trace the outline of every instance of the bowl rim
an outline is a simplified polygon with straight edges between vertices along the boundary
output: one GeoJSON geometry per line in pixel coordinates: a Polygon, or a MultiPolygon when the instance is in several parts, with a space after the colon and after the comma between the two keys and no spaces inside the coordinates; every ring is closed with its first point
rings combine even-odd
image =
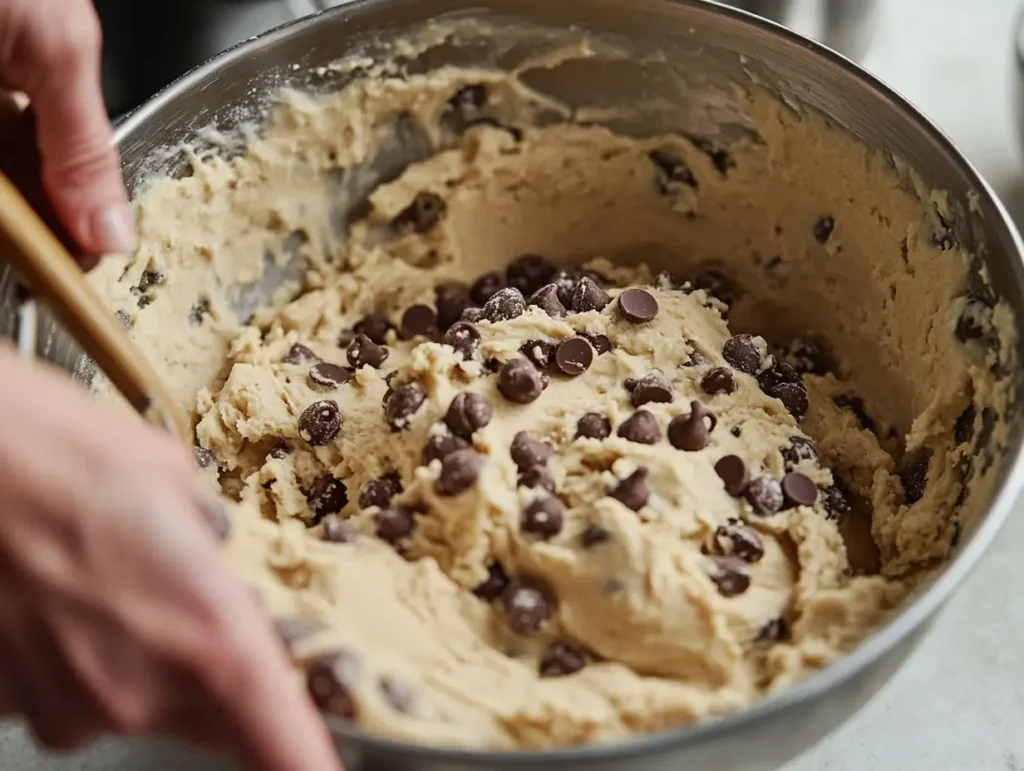
{"type": "MultiPolygon", "coordinates": [[[[496,751],[421,745],[385,738],[362,731],[328,715],[327,722],[338,741],[356,741],[369,750],[413,757],[418,761],[512,767],[540,762],[564,765],[590,761],[623,761],[736,735],[742,729],[765,724],[777,715],[801,704],[818,701],[834,688],[850,681],[924,626],[975,569],[1013,512],[1024,484],[1024,437],[1020,437],[1007,455],[1007,468],[980,523],[962,550],[951,560],[943,573],[901,609],[900,613],[846,655],[798,683],[726,716],[611,742],[531,751],[496,751]]],[[[929,134],[972,186],[1003,245],[1024,266],[1024,241],[999,197],[949,136],[907,98],[878,77],[845,56],[812,39],[775,22],[714,0],[647,0],[656,3],[721,15],[797,46],[855,77],[888,100],[899,113],[929,134]]],[[[349,0],[344,3],[283,24],[233,46],[176,79],[137,108],[125,114],[114,130],[114,141],[119,147],[144,125],[153,113],[229,62],[244,57],[254,50],[290,36],[298,29],[323,23],[322,18],[355,17],[412,0],[349,0]]],[[[486,10],[487,0],[480,0],[481,10],[486,10]]]]}

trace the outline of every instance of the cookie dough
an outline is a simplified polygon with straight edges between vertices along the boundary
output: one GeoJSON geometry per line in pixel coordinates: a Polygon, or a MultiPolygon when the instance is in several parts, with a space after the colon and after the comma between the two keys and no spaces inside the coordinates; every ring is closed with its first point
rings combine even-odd
{"type": "Polygon", "coordinates": [[[188,177],[158,180],[137,199],[141,246],[130,259],[109,258],[93,277],[195,421],[198,465],[233,505],[226,556],[259,593],[312,696],[324,711],[384,736],[424,744],[508,749],[604,742],[735,711],[822,668],[859,644],[931,575],[985,497],[987,449],[999,443],[1005,395],[996,375],[1010,348],[1006,309],[965,296],[969,258],[948,237],[934,206],[902,186],[883,162],[854,141],[760,93],[746,99],[758,138],[723,148],[682,136],[625,137],[594,124],[517,121],[539,103],[515,77],[446,68],[430,74],[359,79],[336,95],[284,95],[259,138],[233,159],[194,154],[188,177]],[[352,222],[338,223],[340,184],[395,138],[395,121],[417,125],[434,150],[375,188],[352,222]],[[291,259],[306,259],[312,269],[251,318],[239,318],[237,288],[291,259]]]}

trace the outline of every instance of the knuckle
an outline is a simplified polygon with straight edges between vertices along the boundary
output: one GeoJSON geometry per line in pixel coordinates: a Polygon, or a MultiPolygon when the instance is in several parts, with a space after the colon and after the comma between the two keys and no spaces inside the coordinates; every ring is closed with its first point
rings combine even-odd
{"type": "Polygon", "coordinates": [[[66,136],[62,152],[57,156],[49,156],[44,160],[46,180],[48,184],[58,186],[63,189],[78,190],[91,188],[100,180],[114,179],[118,168],[118,160],[116,150],[100,138],[91,135],[78,138],[66,136]]]}

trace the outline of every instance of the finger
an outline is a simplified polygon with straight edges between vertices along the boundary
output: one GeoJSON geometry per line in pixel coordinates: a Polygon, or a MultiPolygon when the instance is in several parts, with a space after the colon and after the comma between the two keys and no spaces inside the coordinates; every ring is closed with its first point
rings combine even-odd
{"type": "Polygon", "coordinates": [[[212,751],[220,751],[230,748],[221,717],[215,713],[204,712],[199,707],[171,712],[163,717],[153,729],[156,733],[182,740],[191,745],[203,750],[212,751]]]}
{"type": "Polygon", "coordinates": [[[42,745],[59,752],[75,750],[85,745],[102,730],[102,721],[54,643],[52,637],[42,631],[39,626],[26,621],[22,626],[25,644],[11,660],[21,662],[21,666],[13,669],[7,682],[11,693],[26,717],[36,738],[42,745]],[[31,651],[26,647],[31,639],[31,651]]]}
{"type": "MultiPolygon", "coordinates": [[[[56,213],[70,233],[87,253],[128,252],[134,247],[135,233],[131,212],[120,174],[120,165],[102,95],[100,76],[101,32],[96,14],[89,0],[63,1],[39,22],[22,22],[18,30],[17,50],[24,65],[11,68],[10,85],[27,92],[37,118],[36,136],[43,163],[43,181],[56,213]]],[[[37,0],[43,6],[53,5],[52,1],[37,0]]]]}
{"type": "Polygon", "coordinates": [[[237,620],[230,638],[234,641],[235,665],[216,682],[214,696],[221,704],[231,747],[250,770],[258,771],[341,771],[342,765],[325,723],[298,682],[269,626],[243,594],[245,590],[240,587],[235,607],[237,620]]]}

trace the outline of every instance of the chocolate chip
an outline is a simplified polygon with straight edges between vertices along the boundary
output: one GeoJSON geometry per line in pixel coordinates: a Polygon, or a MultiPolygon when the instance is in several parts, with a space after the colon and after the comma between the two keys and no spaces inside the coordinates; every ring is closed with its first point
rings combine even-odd
{"type": "Polygon", "coordinates": [[[908,504],[913,504],[922,498],[926,489],[928,471],[933,452],[929,447],[918,447],[905,454],[900,465],[899,474],[904,493],[904,501],[908,504]]]}
{"type": "Polygon", "coordinates": [[[416,384],[405,384],[394,389],[393,393],[385,405],[385,417],[393,432],[401,431],[409,425],[409,421],[426,401],[426,395],[416,384]]]}
{"type": "Polygon", "coordinates": [[[662,148],[649,151],[648,156],[656,168],[659,191],[664,195],[669,195],[681,185],[686,185],[696,190],[699,186],[697,180],[693,173],[683,160],[672,151],[662,148]]]}
{"type": "Polygon", "coordinates": [[[849,513],[852,508],[847,494],[839,484],[834,484],[823,491],[823,505],[829,515],[829,519],[839,519],[844,515],[849,513]]]}
{"type": "Polygon", "coordinates": [[[523,487],[529,489],[543,489],[553,494],[556,489],[555,483],[548,470],[544,465],[535,465],[519,472],[517,483],[519,487],[523,487]]]}
{"type": "Polygon", "coordinates": [[[748,465],[741,457],[732,454],[724,456],[717,461],[714,468],[718,476],[722,479],[725,489],[731,496],[738,497],[743,494],[750,482],[750,473],[748,465]]]}
{"type": "Polygon", "coordinates": [[[357,541],[359,537],[359,531],[353,526],[336,515],[329,515],[324,517],[321,523],[322,527],[321,540],[334,543],[353,543],[357,541]]]}
{"type": "Polygon", "coordinates": [[[478,323],[487,319],[483,308],[471,307],[467,307],[462,314],[461,320],[467,322],[474,324],[478,323]]]}
{"type": "Polygon", "coordinates": [[[535,365],[540,369],[546,369],[551,363],[555,350],[555,345],[549,341],[541,340],[529,340],[520,347],[519,351],[535,365]]]}
{"type": "Polygon", "coordinates": [[[585,548],[590,548],[610,540],[611,534],[606,527],[598,523],[591,523],[585,528],[580,537],[581,545],[585,548]]]}
{"type": "Polygon", "coordinates": [[[327,515],[339,513],[348,503],[347,487],[342,480],[330,474],[325,474],[316,478],[311,485],[306,494],[307,501],[314,513],[314,521],[316,522],[327,515]]]}
{"type": "Polygon", "coordinates": [[[806,413],[809,406],[807,392],[802,385],[794,383],[780,383],[768,390],[767,395],[780,401],[787,410],[795,419],[800,420],[806,413]]]}
{"type": "Polygon", "coordinates": [[[613,348],[610,339],[605,334],[581,333],[581,336],[587,339],[592,345],[599,356],[609,352],[613,348]]]}
{"type": "Polygon", "coordinates": [[[768,516],[782,510],[784,503],[784,497],[782,488],[778,480],[770,476],[765,475],[753,479],[746,487],[743,494],[755,512],[760,515],[768,516]]]}
{"type": "Polygon", "coordinates": [[[438,323],[438,328],[445,331],[460,320],[462,313],[471,304],[469,296],[466,290],[459,286],[446,285],[435,288],[435,304],[437,309],[438,323]]]}
{"type": "Polygon", "coordinates": [[[337,402],[333,400],[322,400],[313,403],[300,415],[297,426],[300,437],[313,446],[323,446],[333,441],[340,432],[341,418],[337,402]]]}
{"type": "MultiPolygon", "coordinates": [[[[202,324],[206,316],[210,314],[211,310],[210,302],[208,298],[201,298],[196,303],[191,306],[188,319],[191,326],[197,326],[202,324]]],[[[140,298],[140,306],[142,305],[141,300],[147,298],[140,298]]]]}
{"type": "Polygon", "coordinates": [[[386,341],[386,335],[393,327],[390,321],[384,316],[377,314],[369,314],[354,325],[353,330],[357,335],[364,335],[377,345],[384,345],[386,341]]]}
{"type": "Polygon", "coordinates": [[[283,363],[291,365],[299,365],[319,361],[319,358],[311,349],[304,345],[297,343],[292,345],[289,351],[282,360],[283,363]]]}
{"type": "Polygon", "coordinates": [[[710,578],[716,585],[720,594],[724,597],[732,597],[743,593],[750,587],[750,577],[746,563],[737,557],[731,556],[716,556],[710,557],[716,569],[711,573],[710,578]]]}
{"type": "Polygon", "coordinates": [[[730,169],[735,167],[735,162],[728,151],[723,148],[717,147],[709,140],[705,138],[692,136],[688,138],[696,148],[708,156],[712,164],[721,175],[725,176],[730,169]]]}
{"type": "Polygon", "coordinates": [[[954,437],[957,444],[963,444],[969,442],[973,437],[975,428],[976,410],[975,405],[972,403],[963,411],[957,419],[954,426],[954,437]]]}
{"type": "Polygon", "coordinates": [[[573,268],[575,269],[557,271],[549,280],[558,287],[558,296],[561,303],[567,308],[571,307],[573,294],[578,283],[584,276],[602,288],[608,280],[597,272],[587,268],[573,268]]]}
{"type": "Polygon", "coordinates": [[[463,392],[456,395],[449,407],[444,418],[445,423],[453,434],[469,441],[475,431],[488,425],[492,416],[492,411],[490,405],[484,397],[474,393],[463,392]]]}
{"type": "Polygon", "coordinates": [[[759,632],[754,642],[763,643],[781,642],[789,638],[789,631],[788,626],[784,619],[780,618],[776,618],[766,623],[759,632]]]}
{"type": "Polygon", "coordinates": [[[547,386],[547,378],[527,358],[516,358],[503,365],[498,376],[498,389],[505,398],[515,403],[524,404],[535,401],[547,386]]]}
{"type": "Polygon", "coordinates": [[[771,367],[757,374],[757,380],[760,387],[766,393],[782,383],[792,383],[804,387],[800,376],[794,367],[785,362],[779,361],[775,361],[771,367]]]}
{"type": "Polygon", "coordinates": [[[584,373],[592,364],[594,357],[593,349],[587,340],[581,337],[574,337],[566,339],[559,343],[555,352],[555,363],[559,371],[568,376],[577,376],[584,373]]]}
{"type": "Polygon", "coordinates": [[[635,288],[630,288],[621,293],[617,300],[617,305],[624,318],[631,323],[640,324],[648,322],[655,318],[659,310],[657,301],[653,295],[643,289],[635,288]]]}
{"type": "Polygon", "coordinates": [[[208,468],[217,464],[215,455],[209,450],[200,446],[195,446],[194,451],[195,461],[200,468],[208,468]]]}
{"type": "Polygon", "coordinates": [[[598,413],[587,413],[580,418],[577,424],[576,438],[606,439],[611,433],[611,423],[607,417],[598,413]]]}
{"type": "Polygon", "coordinates": [[[402,506],[379,510],[375,516],[376,532],[377,537],[391,544],[395,544],[410,535],[415,528],[415,517],[412,509],[402,506]]]}
{"type": "Polygon", "coordinates": [[[732,337],[724,344],[722,353],[726,361],[736,369],[750,375],[756,375],[762,368],[762,363],[766,347],[762,339],[749,334],[740,334],[732,337]]]}
{"type": "Polygon", "coordinates": [[[618,436],[629,441],[644,444],[654,444],[661,440],[661,429],[654,415],[648,411],[640,409],[635,412],[621,424],[617,432],[618,436]]]}
{"type": "Polygon", "coordinates": [[[483,460],[475,451],[464,449],[450,453],[443,458],[440,474],[435,486],[437,493],[442,496],[450,497],[459,495],[467,491],[475,485],[483,467],[483,460]]]}
{"type": "Polygon", "coordinates": [[[523,470],[540,465],[545,465],[554,454],[554,447],[547,442],[534,439],[525,431],[518,431],[510,444],[510,456],[518,469],[523,470]]]}
{"type": "Polygon", "coordinates": [[[322,712],[352,721],[356,719],[358,712],[354,691],[362,672],[361,660],[349,650],[342,650],[318,657],[310,665],[307,675],[307,688],[314,702],[322,712]]]}
{"type": "Polygon", "coordinates": [[[798,436],[793,436],[789,438],[790,445],[788,448],[784,448],[780,451],[787,468],[787,470],[803,461],[811,461],[818,464],[819,457],[814,443],[808,439],[798,436]]]}
{"type": "Polygon", "coordinates": [[[350,371],[341,366],[324,362],[313,365],[308,374],[310,385],[319,390],[333,390],[348,382],[351,376],[350,371]]]}
{"type": "Polygon", "coordinates": [[[955,328],[955,336],[962,344],[972,340],[978,340],[986,337],[986,330],[982,323],[989,308],[988,304],[981,300],[968,298],[960,315],[957,320],[955,328]]]}
{"type": "Polygon", "coordinates": [[[788,507],[801,506],[812,506],[817,499],[818,491],[816,484],[805,475],[798,472],[791,472],[784,475],[781,485],[785,501],[788,507]]]}
{"type": "Polygon", "coordinates": [[[750,563],[757,563],[764,556],[764,548],[762,540],[757,531],[738,521],[731,521],[717,528],[714,536],[715,544],[720,551],[722,555],[734,555],[750,563]]]}
{"type": "Polygon", "coordinates": [[[547,284],[539,289],[530,296],[528,304],[539,308],[549,316],[554,318],[563,317],[567,314],[567,310],[558,297],[558,287],[554,284],[547,284]]]}
{"type": "Polygon", "coordinates": [[[644,467],[640,467],[630,475],[620,481],[616,488],[608,494],[631,510],[638,511],[647,503],[650,495],[650,490],[647,483],[648,469],[644,467]]]}
{"type": "Polygon", "coordinates": [[[815,240],[822,245],[826,244],[829,240],[833,232],[835,223],[834,218],[830,216],[823,216],[814,223],[813,230],[813,235],[815,240]]]}
{"type": "Polygon", "coordinates": [[[473,590],[474,595],[488,602],[492,602],[502,596],[509,583],[509,579],[502,565],[497,562],[492,562],[488,568],[488,575],[486,579],[473,590]]]}
{"type": "Polygon", "coordinates": [[[585,666],[586,662],[583,652],[573,644],[565,642],[554,642],[542,656],[539,663],[539,673],[541,677],[557,677],[570,675],[581,670],[585,666]]]}
{"type": "Polygon", "coordinates": [[[722,272],[715,269],[705,269],[695,275],[692,282],[694,289],[702,290],[728,306],[734,303],[737,293],[736,284],[722,272]]]}
{"type": "Polygon", "coordinates": [[[482,306],[499,291],[507,286],[504,274],[494,271],[482,275],[476,279],[470,288],[470,299],[477,305],[482,306]]]}
{"type": "Polygon", "coordinates": [[[511,261],[506,270],[506,275],[509,286],[517,288],[525,295],[531,294],[543,286],[549,283],[556,271],[555,267],[544,257],[534,254],[525,254],[511,261]]]}
{"type": "Polygon", "coordinates": [[[458,437],[448,434],[434,434],[428,438],[424,447],[422,465],[428,465],[434,460],[442,460],[449,455],[457,451],[466,449],[469,446],[467,442],[458,437]]]}
{"type": "Polygon", "coordinates": [[[287,650],[291,650],[299,643],[317,633],[318,627],[312,620],[296,616],[276,618],[273,622],[274,628],[279,640],[287,650]]]}
{"type": "Polygon", "coordinates": [[[374,506],[384,508],[390,505],[392,499],[403,491],[403,487],[399,474],[395,472],[390,472],[380,477],[369,481],[361,489],[359,500],[359,506],[363,509],[374,506]]]}
{"type": "Polygon", "coordinates": [[[525,301],[521,292],[517,289],[509,287],[498,291],[484,304],[483,309],[484,318],[492,322],[498,322],[510,320],[521,316],[525,311],[525,301]]]}
{"type": "Polygon", "coordinates": [[[709,395],[730,394],[734,392],[737,388],[737,384],[732,371],[725,367],[715,367],[707,372],[702,378],[700,384],[702,389],[709,395]]]}
{"type": "Polygon", "coordinates": [[[740,426],[734,426],[730,428],[730,434],[735,437],[739,438],[742,432],[740,426]]]}
{"type": "Polygon", "coordinates": [[[547,496],[533,500],[526,508],[521,519],[521,529],[525,532],[547,539],[557,535],[562,529],[564,517],[564,506],[559,499],[553,496],[547,496]]]}
{"type": "Polygon", "coordinates": [[[651,373],[632,383],[626,381],[626,388],[631,391],[632,395],[631,399],[634,406],[638,407],[648,403],[668,403],[672,401],[674,393],[673,385],[665,376],[659,373],[651,373]]]}
{"type": "Polygon", "coordinates": [[[806,374],[823,375],[832,367],[829,358],[822,345],[813,340],[805,338],[794,338],[789,344],[785,353],[786,358],[798,373],[806,374]]]}
{"type": "Polygon", "coordinates": [[[511,582],[501,597],[509,627],[518,634],[530,636],[540,633],[551,616],[552,610],[547,591],[538,584],[520,579],[511,582]]]}
{"type": "Polygon", "coordinates": [[[276,459],[282,459],[287,457],[290,451],[289,447],[283,442],[278,442],[269,450],[269,456],[276,459]]]}
{"type": "Polygon", "coordinates": [[[355,331],[351,329],[344,329],[339,332],[337,343],[338,347],[347,349],[356,335],[355,331]]]}
{"type": "Polygon", "coordinates": [[[401,331],[403,339],[409,340],[419,336],[430,338],[436,333],[438,325],[438,316],[430,306],[423,304],[415,304],[406,309],[401,318],[401,331]]]}
{"type": "Polygon", "coordinates": [[[702,366],[706,363],[706,359],[698,350],[694,349],[689,352],[685,361],[683,361],[682,366],[690,368],[702,366]]]}
{"type": "Polygon", "coordinates": [[[378,345],[367,336],[363,334],[357,334],[350,344],[347,350],[347,359],[352,367],[359,369],[366,365],[378,369],[388,357],[389,351],[386,347],[378,345]]]}
{"type": "Polygon", "coordinates": [[[471,123],[479,119],[482,115],[482,108],[486,105],[488,96],[486,87],[482,84],[471,84],[459,89],[448,101],[449,106],[467,123],[471,123]]]}
{"type": "Polygon", "coordinates": [[[833,403],[838,407],[842,409],[847,409],[855,415],[862,428],[870,431],[874,431],[875,425],[871,417],[867,414],[863,400],[854,394],[845,393],[833,396],[833,403]]]}
{"type": "Polygon", "coordinates": [[[601,311],[610,303],[611,298],[598,284],[588,277],[583,277],[577,283],[573,291],[570,306],[573,313],[582,313],[590,311],[601,311]]]}
{"type": "Polygon", "coordinates": [[[401,233],[407,233],[411,231],[421,234],[427,233],[436,225],[446,211],[446,204],[443,198],[434,193],[425,191],[417,194],[409,205],[398,214],[391,222],[392,228],[401,233]]]}
{"type": "Polygon", "coordinates": [[[462,355],[465,360],[470,360],[479,347],[481,338],[479,331],[470,322],[460,321],[453,324],[446,332],[444,338],[444,343],[450,346],[462,355]]]}
{"type": "Polygon", "coordinates": [[[131,317],[123,310],[115,310],[115,318],[119,324],[124,330],[128,330],[132,328],[133,324],[131,317]]]}
{"type": "Polygon", "coordinates": [[[677,449],[685,451],[698,451],[707,447],[710,442],[710,435],[714,430],[718,422],[717,415],[698,401],[694,400],[691,403],[691,412],[687,415],[680,415],[673,418],[668,425],[667,434],[670,444],[677,449]]]}

